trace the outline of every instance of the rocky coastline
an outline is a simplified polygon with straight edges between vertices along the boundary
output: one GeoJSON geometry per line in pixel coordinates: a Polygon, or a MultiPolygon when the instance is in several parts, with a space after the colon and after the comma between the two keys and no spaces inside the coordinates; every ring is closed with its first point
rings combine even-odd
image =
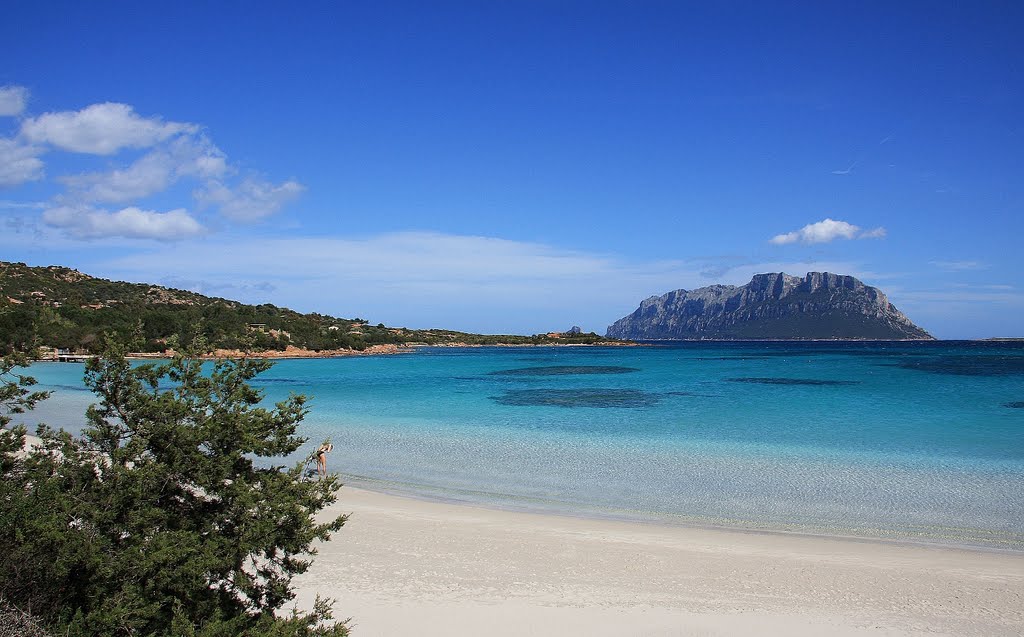
{"type": "MultiPolygon", "coordinates": [[[[206,360],[216,360],[230,358],[303,359],[334,358],[358,356],[386,355],[408,353],[412,351],[411,347],[388,344],[370,346],[363,350],[345,349],[319,350],[313,350],[290,346],[282,350],[246,351],[238,349],[216,349],[200,357],[206,360]]],[[[135,360],[151,360],[166,359],[177,354],[173,349],[162,352],[152,353],[129,353],[127,358],[135,360]]]]}

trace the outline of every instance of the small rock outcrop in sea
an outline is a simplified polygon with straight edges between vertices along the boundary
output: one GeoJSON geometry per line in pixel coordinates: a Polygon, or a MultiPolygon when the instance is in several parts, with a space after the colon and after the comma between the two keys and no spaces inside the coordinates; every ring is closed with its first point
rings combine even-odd
{"type": "Polygon", "coordinates": [[[933,340],[932,336],[912,322],[892,304],[879,289],[866,285],[852,276],[810,271],[804,278],[778,273],[756,275],[744,286],[714,285],[690,291],[680,289],[643,301],[636,311],[610,325],[606,335],[611,338],[649,340],[774,340],[843,339],[878,340],[933,340]]]}

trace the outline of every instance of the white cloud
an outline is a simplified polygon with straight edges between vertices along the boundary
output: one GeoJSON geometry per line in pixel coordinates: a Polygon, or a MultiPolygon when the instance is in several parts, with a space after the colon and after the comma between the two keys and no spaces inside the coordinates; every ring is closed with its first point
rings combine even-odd
{"type": "Polygon", "coordinates": [[[136,114],[130,105],[108,102],[91,105],[81,110],[49,113],[25,120],[22,125],[21,134],[28,140],[38,143],[47,143],[65,150],[82,153],[105,155],[111,154],[123,148],[146,148],[180,133],[195,133],[200,129],[194,124],[171,122],[165,122],[159,117],[143,118],[136,114]]]}
{"type": "Polygon", "coordinates": [[[167,163],[162,153],[151,153],[142,157],[125,169],[117,169],[103,173],[87,173],[59,178],[80,200],[119,203],[137,199],[165,190],[171,184],[173,167],[167,163]]]}
{"type": "Polygon", "coordinates": [[[1024,305],[1024,294],[1016,293],[1011,290],[984,292],[955,290],[951,291],[942,290],[936,291],[910,291],[902,292],[900,296],[908,301],[915,302],[956,303],[990,303],[1016,305],[1024,305]]]}
{"type": "Polygon", "coordinates": [[[42,210],[49,207],[45,202],[31,201],[22,201],[0,200],[0,210],[12,210],[29,209],[42,210]]]}
{"type": "Polygon", "coordinates": [[[114,212],[87,207],[71,206],[62,206],[46,210],[43,214],[43,221],[50,226],[62,229],[74,238],[89,239],[116,237],[135,239],[153,239],[167,241],[182,239],[197,236],[204,232],[204,227],[183,209],[177,209],[164,213],[130,207],[114,212]]]}
{"type": "Polygon", "coordinates": [[[23,144],[16,140],[0,138],[0,187],[11,187],[42,178],[44,164],[38,157],[42,150],[37,147],[23,144]]]}
{"type": "Polygon", "coordinates": [[[29,92],[25,87],[8,85],[0,88],[0,116],[18,116],[24,111],[28,98],[29,92]]]}
{"type": "Polygon", "coordinates": [[[255,178],[247,178],[234,188],[230,188],[219,181],[211,181],[202,189],[196,191],[195,196],[200,203],[218,205],[223,216],[236,221],[256,221],[267,217],[275,213],[288,203],[295,199],[305,191],[305,187],[292,179],[278,185],[255,178]]]}
{"type": "Polygon", "coordinates": [[[179,136],[143,156],[126,168],[100,173],[88,173],[60,178],[79,200],[121,203],[139,199],[163,191],[180,178],[189,177],[208,179],[223,176],[228,170],[225,154],[204,136],[179,136]]]}
{"type": "Polygon", "coordinates": [[[680,288],[693,289],[714,283],[746,284],[755,273],[784,271],[801,277],[808,271],[826,270],[871,279],[879,278],[850,262],[801,262],[749,263],[729,268],[712,278],[703,275],[707,262],[638,261],[615,255],[568,250],[550,245],[493,238],[422,232],[405,232],[358,238],[322,237],[239,239],[229,241],[212,235],[190,243],[187,252],[172,247],[147,250],[145,259],[120,255],[100,266],[98,274],[137,281],[162,281],[168,277],[195,282],[193,290],[217,293],[230,287],[242,302],[271,302],[304,311],[315,311],[413,327],[444,327],[484,332],[534,332],[564,329],[574,324],[602,333],[609,324],[635,310],[642,299],[680,288]],[[258,289],[264,283],[274,287],[273,294],[258,289]]]}
{"type": "MultiPolygon", "coordinates": [[[[53,199],[52,208],[49,218],[67,232],[79,237],[120,236],[191,236],[203,229],[185,211],[176,209],[175,214],[143,211],[146,198],[167,191],[180,180],[193,180],[192,195],[199,205],[216,206],[225,218],[243,222],[257,221],[272,215],[304,192],[306,187],[294,179],[276,183],[254,176],[239,180],[226,155],[195,124],[167,121],[158,116],[142,117],[128,104],[109,102],[89,105],[81,110],[52,112],[22,120],[18,138],[0,140],[0,187],[17,185],[43,177],[42,153],[52,149],[95,155],[110,155],[126,149],[146,149],[141,156],[135,155],[130,163],[119,162],[105,169],[57,177],[68,189],[53,199]],[[115,213],[92,208],[97,204],[117,204],[125,209],[115,213]],[[69,223],[68,209],[79,211],[76,223],[69,223]]],[[[0,108],[21,113],[27,92],[19,87],[7,87],[0,94],[0,108]]]]}
{"type": "Polygon", "coordinates": [[[931,261],[930,264],[942,270],[949,272],[955,272],[988,269],[988,264],[977,261],[969,260],[964,260],[960,261],[931,261]]]}
{"type": "Polygon", "coordinates": [[[450,235],[426,232],[407,232],[360,238],[275,238],[227,240],[212,236],[190,242],[187,253],[174,248],[147,250],[145,259],[124,255],[99,266],[100,275],[138,281],[158,281],[170,277],[202,283],[196,289],[214,291],[232,285],[242,302],[271,302],[305,311],[317,311],[342,316],[359,316],[391,324],[495,332],[548,331],[576,324],[602,332],[613,321],[634,310],[644,297],[682,287],[698,287],[702,280],[696,267],[674,261],[634,263],[615,256],[565,250],[547,245],[485,237],[450,235]]]}
{"type": "Polygon", "coordinates": [[[858,164],[860,160],[853,162],[849,167],[845,169],[841,169],[833,170],[831,174],[840,175],[847,175],[852,173],[858,164]]]}
{"type": "Polygon", "coordinates": [[[207,138],[201,136],[196,138],[184,138],[175,142],[169,149],[170,156],[176,163],[176,174],[180,177],[193,177],[205,179],[217,179],[233,171],[228,165],[226,155],[207,138]]]}
{"type": "Polygon", "coordinates": [[[847,239],[858,239],[881,238],[886,236],[886,230],[880,227],[867,231],[863,231],[857,226],[844,221],[834,220],[829,217],[821,221],[807,225],[796,231],[777,235],[770,239],[770,243],[778,245],[785,245],[799,242],[806,244],[826,243],[840,238],[847,239]]]}

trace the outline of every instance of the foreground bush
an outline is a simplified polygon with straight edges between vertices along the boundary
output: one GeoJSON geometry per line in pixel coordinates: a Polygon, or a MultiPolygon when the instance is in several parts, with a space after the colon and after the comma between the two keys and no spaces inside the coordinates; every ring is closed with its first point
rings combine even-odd
{"type": "Polygon", "coordinates": [[[0,597],[59,635],[286,636],[348,634],[344,624],[332,624],[329,604],[319,599],[312,613],[282,612],[294,596],[290,580],[308,568],[315,540],[326,540],[346,522],[344,516],[318,524],[314,516],[336,500],[337,480],[305,481],[300,467],[258,466],[253,460],[289,455],[306,441],[295,433],[307,410],[303,396],[292,396],[270,409],[259,407],[262,396],[247,383],[271,365],[261,360],[221,361],[205,374],[198,359],[180,356],[165,364],[132,367],[117,350],[88,364],[85,383],[99,398],[86,414],[88,425],[81,437],[41,428],[42,446],[26,455],[20,453],[24,429],[0,430],[0,547],[0,597]]]}

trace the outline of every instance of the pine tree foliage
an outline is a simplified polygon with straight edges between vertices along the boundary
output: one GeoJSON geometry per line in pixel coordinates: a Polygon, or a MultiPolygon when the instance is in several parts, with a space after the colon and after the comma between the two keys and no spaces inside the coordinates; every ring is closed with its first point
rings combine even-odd
{"type": "Polygon", "coordinates": [[[30,391],[30,387],[36,384],[35,379],[30,376],[20,374],[15,371],[18,367],[25,367],[28,363],[28,356],[18,353],[12,353],[0,358],[0,428],[5,426],[11,422],[10,414],[20,414],[33,408],[36,403],[48,397],[48,392],[30,391]]]}
{"type": "Polygon", "coordinates": [[[43,621],[60,635],[192,635],[206,637],[236,635],[347,635],[345,624],[332,624],[329,603],[319,599],[311,614],[287,613],[286,606],[293,598],[291,579],[308,568],[316,540],[326,540],[346,522],[344,516],[318,522],[316,514],[335,501],[339,485],[334,477],[318,482],[304,479],[301,464],[287,468],[269,463],[296,450],[306,441],[295,433],[307,410],[305,397],[294,395],[270,408],[261,405],[262,395],[248,383],[271,364],[257,358],[203,363],[195,357],[180,356],[164,364],[131,365],[115,348],[87,366],[86,383],[100,400],[87,411],[88,426],[81,437],[41,428],[42,446],[26,456],[13,453],[13,442],[2,445],[4,483],[0,490],[0,543],[7,548],[0,556],[0,596],[43,621]]]}

